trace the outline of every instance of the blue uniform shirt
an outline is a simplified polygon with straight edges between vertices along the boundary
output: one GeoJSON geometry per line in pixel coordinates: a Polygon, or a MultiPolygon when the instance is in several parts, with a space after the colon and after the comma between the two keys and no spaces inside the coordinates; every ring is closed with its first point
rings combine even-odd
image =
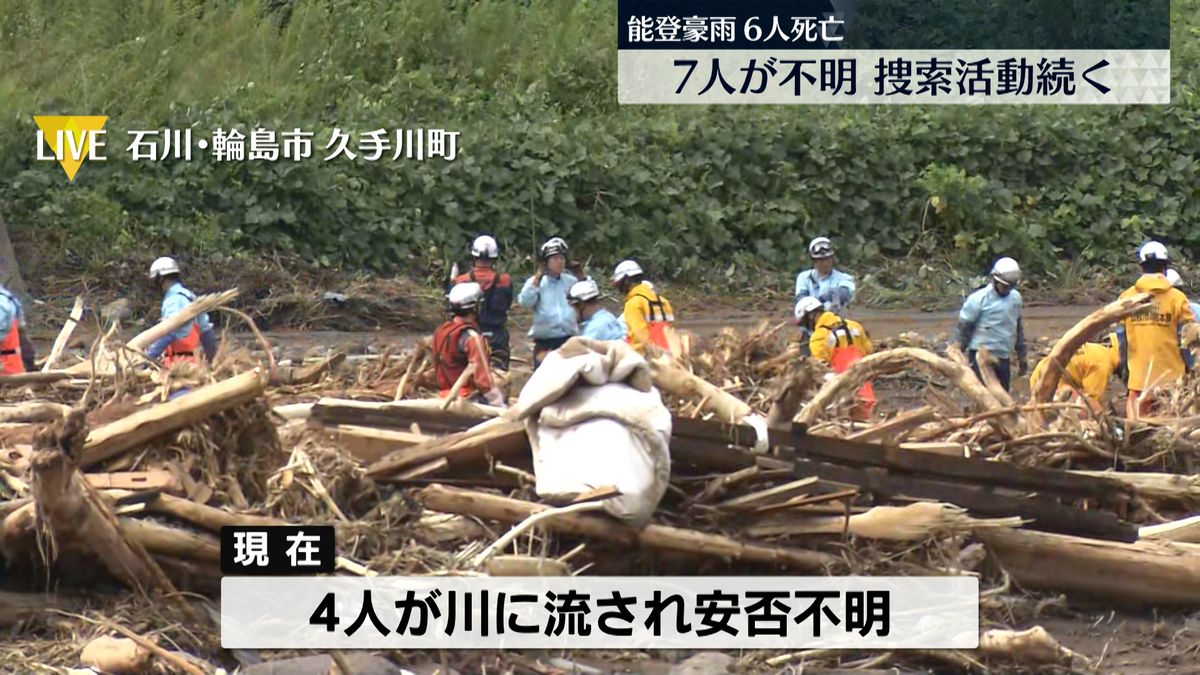
{"type": "Polygon", "coordinates": [[[626,330],[623,324],[608,310],[602,308],[583,323],[581,336],[599,340],[623,340],[626,335],[626,330]]]}
{"type": "Polygon", "coordinates": [[[810,269],[798,274],[796,281],[794,303],[805,297],[814,297],[822,301],[825,310],[834,312],[840,316],[851,301],[856,288],[853,277],[836,269],[832,270],[828,276],[820,277],[815,269],[810,269]]]}
{"type": "Polygon", "coordinates": [[[558,278],[545,274],[537,287],[533,286],[533,276],[526,281],[518,297],[518,304],[533,311],[533,321],[528,335],[535,339],[550,339],[574,336],[578,334],[577,318],[574,309],[568,304],[568,291],[577,281],[576,277],[564,271],[558,278]]]}
{"type": "Polygon", "coordinates": [[[24,326],[24,317],[23,310],[18,300],[6,289],[0,286],[0,340],[6,339],[11,328],[13,321],[16,320],[19,326],[24,326]]]}
{"type": "MultiPolygon", "coordinates": [[[[200,333],[206,333],[212,329],[212,324],[206,312],[202,314],[155,342],[147,351],[147,355],[154,359],[158,358],[172,341],[186,338],[193,325],[198,325],[200,333]]],[[[170,318],[182,311],[195,299],[196,295],[183,286],[181,282],[176,281],[173,285],[169,287],[164,295],[161,307],[160,321],[170,318]]]]}
{"type": "Polygon", "coordinates": [[[971,293],[962,307],[959,316],[959,323],[974,326],[968,345],[968,350],[977,350],[985,346],[993,356],[1001,359],[1011,357],[1017,345],[1022,309],[1022,298],[1015,288],[1006,296],[999,295],[992,284],[971,293]]]}

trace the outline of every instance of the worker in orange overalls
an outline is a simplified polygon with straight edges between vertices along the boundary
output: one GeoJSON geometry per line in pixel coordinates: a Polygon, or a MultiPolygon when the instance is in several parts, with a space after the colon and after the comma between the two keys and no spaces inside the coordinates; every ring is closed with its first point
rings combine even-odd
{"type": "MultiPolygon", "coordinates": [[[[217,337],[207,313],[202,313],[171,333],[158,340],[148,348],[147,355],[152,359],[158,359],[161,355],[163,365],[168,367],[180,362],[199,362],[198,353],[201,347],[208,362],[214,358],[217,350],[217,337]]],[[[161,307],[160,321],[167,319],[182,311],[197,297],[180,282],[180,267],[172,257],[159,257],[150,267],[150,277],[160,288],[164,295],[161,307]]]]}
{"type": "Polygon", "coordinates": [[[452,317],[437,328],[433,336],[432,347],[436,376],[441,396],[446,398],[470,363],[474,365],[474,371],[460,386],[457,396],[465,398],[481,398],[489,405],[504,407],[505,403],[503,393],[496,385],[490,371],[490,350],[478,325],[478,310],[485,294],[477,282],[457,283],[449,293],[448,298],[452,317]]]}
{"type": "MultiPolygon", "coordinates": [[[[810,331],[809,347],[812,358],[824,362],[837,374],[843,373],[853,364],[872,352],[872,345],[867,331],[856,321],[844,319],[830,311],[825,310],[822,301],[814,297],[804,297],[797,302],[794,313],[798,324],[810,331]]],[[[876,400],[872,384],[867,381],[856,394],[856,404],[852,414],[855,419],[862,420],[870,419],[876,400]]]]}
{"type": "Polygon", "coordinates": [[[24,323],[23,309],[19,301],[9,290],[0,285],[0,374],[12,375],[34,370],[34,353],[32,347],[22,334],[24,323]]]}

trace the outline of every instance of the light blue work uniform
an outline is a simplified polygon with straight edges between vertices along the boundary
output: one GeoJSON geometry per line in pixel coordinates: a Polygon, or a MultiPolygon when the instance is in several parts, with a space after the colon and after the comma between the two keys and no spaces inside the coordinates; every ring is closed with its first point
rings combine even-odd
{"type": "Polygon", "coordinates": [[[622,323],[607,309],[600,309],[583,323],[581,336],[598,340],[625,340],[626,330],[622,323]]]}
{"type": "Polygon", "coordinates": [[[962,307],[958,319],[960,326],[972,326],[967,347],[969,351],[977,351],[981,348],[986,348],[991,355],[1001,359],[1009,358],[1017,347],[1022,311],[1022,299],[1020,293],[1014,289],[1005,297],[996,292],[994,285],[990,284],[970,294],[962,307]]]}
{"type": "Polygon", "coordinates": [[[853,277],[836,269],[832,270],[828,276],[820,277],[816,269],[809,269],[797,275],[793,304],[805,297],[814,297],[821,301],[825,310],[830,311],[841,316],[853,297],[856,287],[853,277]]]}
{"type": "Polygon", "coordinates": [[[533,321],[528,335],[535,339],[555,339],[573,336],[579,333],[575,310],[568,302],[568,291],[577,281],[575,276],[564,271],[560,276],[556,278],[547,274],[543,275],[538,286],[533,286],[533,276],[526,281],[517,299],[520,306],[533,310],[533,321]]]}

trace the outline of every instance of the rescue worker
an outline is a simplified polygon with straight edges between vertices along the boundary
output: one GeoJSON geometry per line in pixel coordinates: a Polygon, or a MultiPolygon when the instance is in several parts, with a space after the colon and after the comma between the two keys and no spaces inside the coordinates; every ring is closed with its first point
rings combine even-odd
{"type": "MultiPolygon", "coordinates": [[[[1072,380],[1083,394],[1092,410],[1097,413],[1107,407],[1107,394],[1111,377],[1116,373],[1120,363],[1120,350],[1116,334],[1110,333],[1098,343],[1094,342],[1085,343],[1073,354],[1065,368],[1058,386],[1058,392],[1069,391],[1075,396],[1075,390],[1071,385],[1072,380]]],[[[1049,356],[1039,362],[1032,372],[1029,379],[1031,391],[1036,391],[1039,383],[1046,374],[1049,367],[1049,356]]]]}
{"type": "MultiPolygon", "coordinates": [[[[811,357],[826,364],[836,373],[843,373],[853,364],[872,352],[872,345],[868,334],[864,327],[856,321],[843,319],[833,312],[825,309],[820,299],[811,296],[800,299],[795,306],[794,313],[797,323],[810,332],[809,349],[811,357]]],[[[866,382],[857,393],[853,417],[859,420],[869,420],[876,401],[872,383],[866,382]]]]}
{"type": "Polygon", "coordinates": [[[538,271],[526,281],[518,297],[518,304],[533,311],[533,319],[529,334],[534,342],[534,367],[538,368],[547,353],[560,347],[571,337],[579,333],[575,312],[568,302],[569,289],[580,280],[573,274],[566,271],[568,247],[563,239],[554,236],[540,247],[538,271]]]}
{"type": "Polygon", "coordinates": [[[13,375],[35,370],[34,365],[35,356],[33,348],[23,333],[25,318],[22,306],[17,298],[6,288],[0,285],[0,375],[13,375]]]}
{"type": "Polygon", "coordinates": [[[823,308],[838,315],[843,314],[852,300],[856,287],[853,277],[835,268],[835,253],[830,238],[822,236],[813,239],[808,246],[808,253],[813,262],[813,268],[800,273],[796,279],[794,302],[799,302],[802,298],[811,297],[821,301],[823,308]]]}
{"type": "MultiPolygon", "coordinates": [[[[1174,287],[1179,289],[1187,295],[1181,276],[1177,270],[1173,268],[1168,268],[1165,275],[1169,283],[1174,287]]],[[[1190,349],[1185,348],[1181,346],[1181,356],[1184,361],[1186,370],[1190,371],[1194,368],[1195,362],[1195,358],[1190,349]]],[[[1189,296],[1189,306],[1192,310],[1194,316],[1200,321],[1200,303],[1192,302],[1189,296]]]]}
{"type": "MultiPolygon", "coordinates": [[[[206,359],[211,362],[217,351],[217,336],[207,313],[202,313],[171,333],[158,340],[147,349],[147,355],[152,359],[158,359],[161,355],[163,365],[167,367],[183,361],[198,362],[196,351],[202,348],[206,359]]],[[[169,257],[160,257],[151,264],[149,275],[151,280],[156,283],[164,295],[161,306],[160,321],[171,317],[183,310],[197,297],[180,282],[180,269],[176,261],[169,257]]]]}
{"type": "Polygon", "coordinates": [[[638,353],[644,353],[646,344],[653,344],[666,351],[671,352],[675,343],[673,310],[669,301],[660,295],[644,278],[644,272],[635,260],[624,260],[615,267],[611,281],[624,297],[623,316],[627,331],[626,340],[638,353]]]}
{"type": "Polygon", "coordinates": [[[510,341],[507,325],[508,312],[513,302],[513,291],[510,275],[495,271],[495,263],[498,257],[498,245],[495,239],[488,235],[481,235],[471,244],[472,268],[470,272],[456,276],[454,283],[474,282],[479,284],[483,292],[483,298],[478,311],[479,328],[487,340],[491,354],[491,363],[494,368],[507,371],[510,364],[510,341]]]}
{"type": "Polygon", "coordinates": [[[1181,291],[1173,287],[1165,276],[1169,261],[1166,247],[1161,242],[1149,241],[1138,250],[1138,258],[1143,274],[1134,285],[1119,296],[1123,299],[1141,293],[1151,293],[1153,305],[1123,320],[1122,324],[1127,342],[1128,392],[1126,411],[1127,417],[1134,419],[1149,413],[1155,402],[1154,390],[1175,383],[1182,377],[1185,367],[1180,351],[1180,330],[1183,325],[1194,322],[1195,317],[1186,297],[1181,291]]]}
{"type": "Polygon", "coordinates": [[[578,282],[569,290],[569,302],[574,307],[580,327],[580,336],[599,340],[624,340],[626,336],[625,328],[616,317],[600,303],[600,292],[596,282],[589,278],[578,282]]]}
{"type": "Polygon", "coordinates": [[[959,313],[956,340],[959,346],[966,354],[977,377],[981,377],[976,355],[980,348],[986,348],[991,355],[996,358],[995,371],[997,378],[1006,391],[1010,390],[1012,362],[1015,353],[1019,374],[1024,376],[1028,370],[1027,353],[1022,318],[1022,298],[1016,287],[1020,280],[1019,264],[1013,258],[1003,257],[996,261],[991,270],[989,284],[968,296],[959,313]]]}
{"type": "Polygon", "coordinates": [[[433,336],[432,345],[436,377],[441,397],[446,398],[469,364],[473,364],[473,372],[460,387],[457,396],[464,398],[480,398],[491,406],[505,407],[504,395],[496,384],[491,374],[489,349],[478,324],[478,309],[484,298],[484,292],[480,284],[473,282],[455,284],[448,294],[451,317],[437,328],[433,336]]]}

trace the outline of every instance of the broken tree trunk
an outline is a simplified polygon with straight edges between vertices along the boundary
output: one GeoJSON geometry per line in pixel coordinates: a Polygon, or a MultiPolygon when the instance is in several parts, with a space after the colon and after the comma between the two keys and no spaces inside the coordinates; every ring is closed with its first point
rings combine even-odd
{"type": "Polygon", "coordinates": [[[1048,357],[1049,361],[1045,371],[1032,394],[1032,400],[1036,403],[1044,403],[1050,401],[1053,396],[1064,369],[1072,356],[1082,345],[1105,328],[1141,310],[1151,306],[1151,294],[1141,293],[1131,297],[1113,302],[1085,317],[1061,337],[1052,349],[1048,357]]]}
{"type": "Polygon", "coordinates": [[[845,437],[848,441],[877,442],[884,439],[893,440],[898,438],[900,434],[937,418],[937,412],[930,406],[923,407],[901,413],[891,419],[845,437]]]}
{"type": "Polygon", "coordinates": [[[915,367],[926,372],[947,378],[967,395],[982,411],[1000,407],[999,402],[975,376],[971,370],[924,349],[912,348],[900,348],[875,353],[865,357],[832,380],[826,383],[800,412],[797,421],[810,426],[830,407],[851,396],[868,381],[881,375],[902,372],[915,367]]]}
{"type": "MultiPolygon", "coordinates": [[[[161,494],[146,503],[146,510],[151,513],[170,516],[218,534],[223,526],[268,526],[287,525],[285,521],[273,518],[246,514],[233,513],[186,499],[165,494],[161,494]]],[[[105,496],[116,498],[132,493],[125,491],[113,490],[104,492],[105,496]]]]}
{"type": "Polygon", "coordinates": [[[81,460],[81,466],[89,467],[164,434],[181,429],[215,414],[253,400],[262,394],[264,384],[260,371],[256,369],[237,376],[199,388],[175,399],[137,412],[92,431],[88,436],[81,460]]]}
{"type": "Polygon", "coordinates": [[[1152,526],[1140,527],[1139,534],[1141,539],[1155,539],[1189,543],[1200,543],[1200,515],[1152,526]]]}
{"type": "Polygon", "coordinates": [[[980,373],[980,377],[987,389],[1003,407],[1011,407],[1014,403],[1011,397],[997,377],[994,366],[998,363],[998,359],[990,354],[986,347],[980,347],[977,353],[976,358],[980,373]]]}
{"type": "MultiPolygon", "coordinates": [[[[825,553],[747,543],[722,536],[652,524],[639,531],[608,517],[585,514],[564,514],[543,523],[545,528],[567,535],[580,535],[628,544],[637,543],[644,547],[779,565],[805,571],[832,571],[844,568],[844,560],[825,553]]],[[[480,517],[509,524],[519,523],[535,513],[551,508],[550,506],[433,484],[423,489],[420,494],[426,506],[435,511],[480,517]]]]}
{"type": "Polygon", "coordinates": [[[1200,505],[1200,475],[1186,475],[1145,472],[1122,472],[1108,470],[1104,471],[1072,471],[1072,473],[1115,480],[1130,486],[1138,497],[1146,501],[1171,503],[1187,506],[1200,505]]]}
{"type": "Polygon", "coordinates": [[[771,404],[766,420],[767,429],[787,432],[791,430],[792,420],[800,408],[803,395],[813,382],[813,369],[806,367],[798,367],[793,371],[788,373],[783,382],[771,397],[771,404]]]}
{"type": "Polygon", "coordinates": [[[0,376],[0,387],[16,387],[37,384],[44,384],[73,379],[73,374],[65,371],[59,370],[58,371],[42,372],[29,372],[11,375],[0,376]]]}
{"type": "Polygon", "coordinates": [[[976,533],[1015,581],[1028,588],[1061,591],[1071,594],[1102,599],[1130,606],[1159,606],[1200,607],[1200,546],[1167,542],[1144,541],[1128,544],[1022,530],[989,530],[976,533]]]}
{"type": "MultiPolygon", "coordinates": [[[[126,343],[126,347],[137,352],[145,352],[155,341],[181,327],[197,316],[226,304],[238,296],[238,289],[232,289],[221,293],[199,296],[179,313],[162,321],[134,337],[126,343]]],[[[96,356],[96,373],[110,372],[115,366],[111,355],[102,352],[96,356]]],[[[83,375],[92,372],[92,361],[84,361],[69,368],[65,372],[83,375]]]]}
{"type": "Polygon", "coordinates": [[[63,421],[39,431],[34,443],[35,451],[31,463],[33,476],[32,490],[38,513],[57,545],[51,550],[62,551],[67,544],[93,552],[108,572],[130,587],[144,591],[174,596],[176,590],[161,568],[153,561],[144,547],[123,535],[116,517],[106,501],[88,484],[77,468],[76,459],[81,452],[86,431],[86,419],[83,410],[75,410],[63,421]]]}
{"type": "Polygon", "coordinates": [[[52,348],[41,369],[42,373],[51,371],[61,356],[67,345],[70,338],[83,314],[83,300],[82,296],[77,296],[69,317],[54,342],[52,348]]]}
{"type": "Polygon", "coordinates": [[[445,458],[451,464],[481,463],[489,455],[500,458],[515,456],[526,456],[530,453],[528,437],[523,423],[493,420],[466,431],[439,438],[420,444],[394,451],[368,467],[365,474],[378,480],[384,480],[406,468],[427,464],[445,458]]]}
{"type": "Polygon", "coordinates": [[[659,389],[674,396],[699,401],[701,409],[715,414],[720,421],[736,425],[753,412],[750,406],[716,386],[682,368],[667,354],[661,353],[647,361],[650,365],[654,385],[659,389]]]}
{"type": "Polygon", "coordinates": [[[71,408],[62,404],[45,401],[32,401],[9,406],[0,406],[0,423],[54,422],[62,419],[70,412],[71,408]]]}

